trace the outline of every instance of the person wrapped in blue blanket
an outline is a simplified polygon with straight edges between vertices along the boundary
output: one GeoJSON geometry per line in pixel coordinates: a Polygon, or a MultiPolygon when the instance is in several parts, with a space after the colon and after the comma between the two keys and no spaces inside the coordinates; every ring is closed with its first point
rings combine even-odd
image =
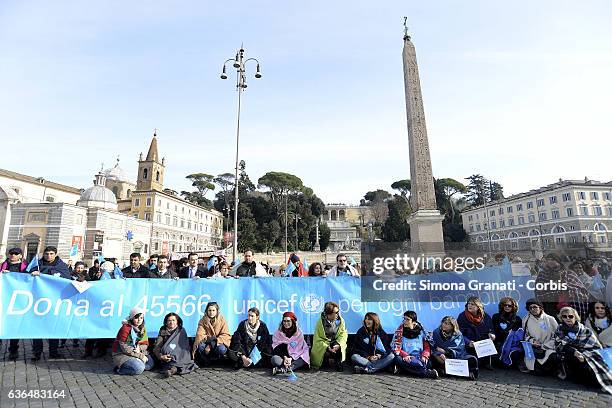
{"type": "Polygon", "coordinates": [[[445,316],[441,321],[440,326],[432,332],[431,346],[432,364],[435,370],[440,374],[446,374],[445,369],[445,359],[454,359],[467,360],[469,369],[469,380],[476,380],[478,377],[478,358],[469,354],[465,351],[465,341],[463,335],[459,329],[456,319],[450,316],[445,316]]]}

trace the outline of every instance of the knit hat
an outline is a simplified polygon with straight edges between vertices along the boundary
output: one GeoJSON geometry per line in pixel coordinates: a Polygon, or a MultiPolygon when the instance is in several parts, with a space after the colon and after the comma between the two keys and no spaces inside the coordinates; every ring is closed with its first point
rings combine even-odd
{"type": "Polygon", "coordinates": [[[140,314],[144,314],[144,310],[138,307],[135,307],[131,309],[129,315],[126,320],[130,321],[131,320],[137,315],[140,314]]]}
{"type": "Polygon", "coordinates": [[[297,321],[297,317],[296,316],[293,312],[290,311],[286,311],[288,312],[283,313],[283,318],[288,317],[295,321],[297,321]]]}
{"type": "Polygon", "coordinates": [[[295,263],[296,262],[300,261],[300,259],[298,255],[296,254],[292,254],[290,258],[290,261],[295,263]]]}
{"type": "Polygon", "coordinates": [[[528,311],[531,305],[536,305],[540,307],[541,308],[543,308],[543,303],[538,300],[534,298],[533,298],[526,300],[526,308],[528,311]]]}
{"type": "Polygon", "coordinates": [[[100,268],[102,269],[102,271],[110,272],[114,271],[115,267],[115,265],[114,263],[109,261],[104,261],[106,262],[103,262],[100,268]]]}

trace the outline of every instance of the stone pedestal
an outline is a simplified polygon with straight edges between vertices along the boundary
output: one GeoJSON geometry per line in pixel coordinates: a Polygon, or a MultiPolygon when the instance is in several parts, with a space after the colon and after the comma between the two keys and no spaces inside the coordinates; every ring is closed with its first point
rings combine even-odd
{"type": "Polygon", "coordinates": [[[416,253],[421,253],[432,256],[444,254],[444,248],[442,228],[442,224],[443,217],[438,210],[418,210],[410,215],[407,221],[410,227],[411,252],[416,253]]]}

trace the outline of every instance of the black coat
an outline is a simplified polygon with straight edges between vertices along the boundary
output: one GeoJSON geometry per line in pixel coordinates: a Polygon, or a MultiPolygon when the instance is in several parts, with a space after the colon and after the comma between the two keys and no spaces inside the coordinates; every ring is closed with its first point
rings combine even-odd
{"type": "Polygon", "coordinates": [[[376,351],[376,343],[372,344],[371,336],[362,325],[355,335],[353,343],[353,354],[357,354],[365,358],[378,354],[387,355],[390,351],[389,341],[390,341],[389,337],[385,331],[381,328],[379,328],[377,335],[380,338],[385,349],[384,351],[376,351]]]}
{"type": "Polygon", "coordinates": [[[168,268],[163,276],[160,274],[159,269],[155,269],[151,270],[148,271],[148,278],[170,279],[173,279],[177,277],[177,275],[172,269],[168,268]]]}
{"type": "Polygon", "coordinates": [[[131,266],[127,266],[127,267],[122,269],[123,276],[126,278],[148,278],[149,276],[149,270],[144,265],[140,265],[136,272],[133,272],[131,266]]]}
{"type": "MultiPolygon", "coordinates": [[[[513,330],[515,331],[522,327],[522,321],[520,317],[516,315],[509,319],[504,316],[500,313],[493,314],[492,320],[494,333],[496,337],[494,343],[499,346],[501,346],[505,341],[510,331],[513,330]]],[[[500,349],[498,346],[498,351],[500,349]]]]}
{"type": "Polygon", "coordinates": [[[493,329],[492,320],[490,316],[485,313],[483,318],[480,324],[476,325],[469,321],[465,316],[466,311],[461,313],[458,317],[457,320],[460,330],[464,337],[466,342],[466,344],[470,341],[476,342],[477,341],[488,339],[490,333],[493,333],[493,329]]]}
{"type": "Polygon", "coordinates": [[[256,344],[261,354],[263,359],[269,360],[271,355],[271,337],[266,324],[262,321],[260,321],[260,325],[257,333],[257,339],[255,343],[247,333],[246,326],[249,322],[244,319],[239,325],[232,337],[230,345],[230,349],[238,353],[238,352],[249,356],[256,344]]]}
{"type": "MultiPolygon", "coordinates": [[[[208,271],[204,265],[199,264],[197,267],[195,276],[197,276],[201,278],[204,278],[209,277],[208,271]]],[[[189,266],[185,266],[187,267],[180,268],[178,273],[178,277],[182,279],[186,279],[189,278],[189,266]]]]}
{"type": "Polygon", "coordinates": [[[236,274],[237,276],[244,277],[250,277],[255,276],[256,272],[256,263],[254,262],[248,264],[244,261],[237,269],[236,274]]]}

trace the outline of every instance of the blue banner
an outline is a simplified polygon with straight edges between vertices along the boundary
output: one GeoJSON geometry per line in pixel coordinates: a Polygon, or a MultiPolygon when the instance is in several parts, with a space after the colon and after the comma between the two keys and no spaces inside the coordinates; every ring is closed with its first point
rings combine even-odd
{"type": "MultiPolygon", "coordinates": [[[[232,331],[247,317],[249,307],[257,307],[271,332],[276,331],[284,312],[293,310],[304,333],[312,334],[325,302],[330,300],[338,303],[349,333],[355,333],[362,324],[365,312],[376,312],[380,317],[383,328],[392,333],[401,322],[404,311],[414,309],[425,328],[430,331],[437,327],[445,315],[456,316],[464,310],[465,294],[437,298],[427,302],[400,302],[396,301],[362,302],[360,278],[350,277],[322,278],[262,278],[178,280],[154,279],[113,279],[86,283],[78,287],[71,281],[57,277],[44,275],[36,277],[23,273],[2,273],[0,277],[0,338],[113,338],[130,309],[136,306],[145,309],[145,321],[149,335],[155,338],[165,315],[171,311],[179,314],[189,335],[194,337],[198,322],[209,301],[217,301],[232,331]]],[[[480,296],[488,313],[497,313],[499,298],[512,295],[521,305],[533,294],[525,283],[532,277],[513,277],[510,267],[465,273],[460,276],[467,281],[486,276],[487,280],[516,281],[516,290],[501,291],[474,291],[474,295],[480,296]]],[[[438,274],[443,277],[453,274],[438,274]]]]}

